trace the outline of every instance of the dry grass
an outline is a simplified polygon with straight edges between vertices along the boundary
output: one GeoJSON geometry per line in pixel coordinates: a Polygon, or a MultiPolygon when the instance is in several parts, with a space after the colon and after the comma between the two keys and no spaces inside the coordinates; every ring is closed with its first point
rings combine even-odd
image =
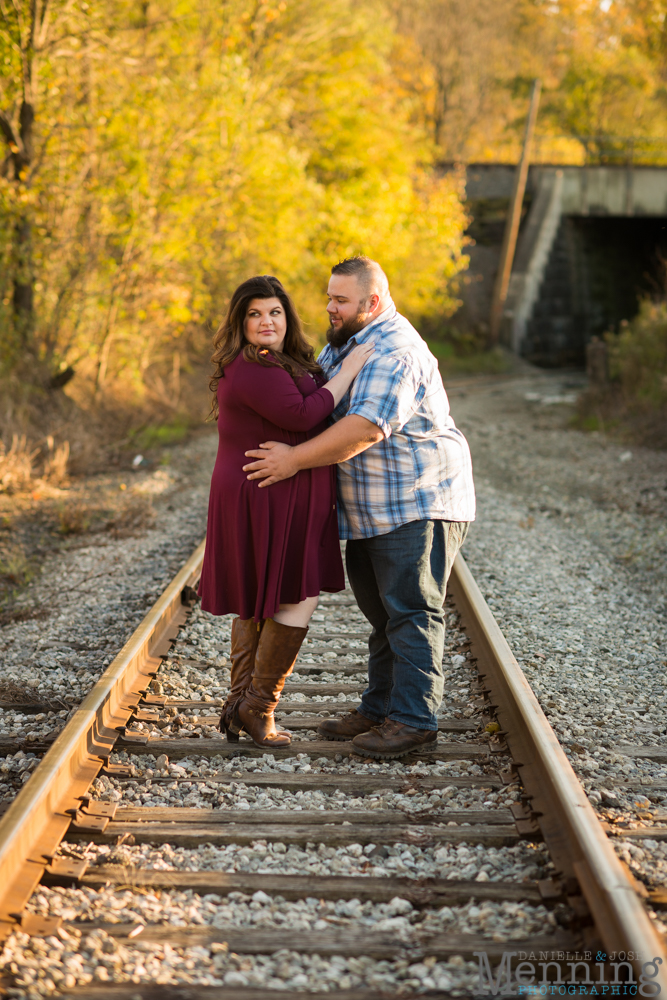
{"type": "Polygon", "coordinates": [[[0,558],[0,579],[11,586],[18,587],[24,586],[30,580],[32,573],[30,562],[21,551],[11,551],[0,558]]]}
{"type": "Polygon", "coordinates": [[[144,494],[123,494],[117,502],[101,504],[83,497],[77,497],[57,504],[56,509],[57,530],[60,535],[69,536],[108,532],[115,538],[130,537],[150,529],[155,524],[155,513],[149,497],[144,494]]]}
{"type": "Polygon", "coordinates": [[[60,445],[56,445],[52,435],[48,435],[46,439],[47,453],[44,461],[43,478],[45,481],[58,486],[64,485],[67,481],[68,475],[68,468],[70,456],[70,445],[69,441],[64,441],[60,445]]]}
{"type": "Polygon", "coordinates": [[[75,700],[56,698],[45,698],[39,689],[38,682],[34,679],[26,684],[9,678],[0,680],[0,708],[11,708],[38,709],[42,711],[57,711],[68,710],[76,704],[75,700]]]}
{"type": "Polygon", "coordinates": [[[613,383],[605,388],[591,387],[579,397],[572,425],[584,431],[598,431],[627,444],[634,444],[660,450],[667,450],[667,403],[661,406],[642,404],[632,399],[628,399],[620,386],[613,383]]]}
{"type": "Polygon", "coordinates": [[[24,684],[10,679],[3,679],[0,683],[0,703],[3,705],[19,705],[42,706],[42,699],[39,694],[37,687],[28,687],[24,684]]]}
{"type": "Polygon", "coordinates": [[[43,619],[49,616],[49,612],[47,609],[30,607],[11,607],[0,611],[0,627],[19,622],[43,619]]]}
{"type": "Polygon", "coordinates": [[[14,493],[30,489],[42,482],[55,486],[61,486],[67,482],[70,453],[70,445],[67,440],[57,445],[51,435],[47,436],[44,448],[29,441],[25,435],[14,434],[9,447],[0,439],[0,492],[14,493]],[[41,459],[41,469],[38,467],[41,459]]]}
{"type": "Polygon", "coordinates": [[[200,364],[184,379],[182,401],[178,408],[164,399],[150,398],[137,399],[110,388],[102,395],[92,393],[84,380],[72,379],[65,391],[44,389],[20,378],[17,373],[0,378],[0,442],[0,492],[16,492],[42,481],[58,487],[65,485],[69,477],[103,473],[127,463],[128,454],[144,453],[181,439],[194,427],[201,425],[209,408],[208,365],[200,364]]]}
{"type": "Polygon", "coordinates": [[[59,504],[57,510],[58,532],[64,536],[85,534],[89,529],[94,516],[94,510],[84,501],[78,499],[65,503],[59,504]]]}
{"type": "Polygon", "coordinates": [[[25,435],[14,434],[9,449],[0,439],[0,491],[12,492],[22,488],[28,488],[32,482],[34,471],[34,462],[40,450],[29,444],[25,435]]]}
{"type": "Polygon", "coordinates": [[[131,480],[120,469],[129,470],[133,458],[139,451],[150,460],[168,444],[182,440],[203,418],[208,404],[205,371],[194,374],[192,392],[187,394],[192,408],[182,413],[153,403],[137,405],[130,401],[109,396],[76,402],[61,391],[47,391],[13,377],[0,377],[0,626],[48,616],[49,608],[31,606],[29,584],[38,577],[47,557],[62,548],[89,544],[89,537],[105,533],[114,539],[138,536],[154,526],[156,516],[149,491],[141,492],[142,479],[128,489],[119,479],[131,480]]]}
{"type": "Polygon", "coordinates": [[[128,494],[123,500],[112,517],[107,522],[105,527],[115,538],[130,537],[148,530],[154,526],[156,515],[149,496],[142,494],[128,494]]]}

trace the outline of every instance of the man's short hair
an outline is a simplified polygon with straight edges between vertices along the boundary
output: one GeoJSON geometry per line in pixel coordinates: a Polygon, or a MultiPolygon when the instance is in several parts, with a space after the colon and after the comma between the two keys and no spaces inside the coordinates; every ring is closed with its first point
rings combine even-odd
{"type": "Polygon", "coordinates": [[[332,267],[331,274],[352,275],[356,277],[359,284],[366,296],[375,292],[381,296],[387,294],[389,289],[388,280],[382,268],[377,262],[365,255],[358,255],[340,261],[332,267]]]}

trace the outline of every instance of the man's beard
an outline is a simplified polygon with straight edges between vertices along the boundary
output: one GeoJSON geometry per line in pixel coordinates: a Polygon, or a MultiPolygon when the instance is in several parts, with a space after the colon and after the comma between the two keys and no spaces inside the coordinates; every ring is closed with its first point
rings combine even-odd
{"type": "Polygon", "coordinates": [[[366,311],[359,311],[357,316],[349,320],[343,321],[340,326],[334,327],[331,323],[326,335],[328,343],[335,348],[339,348],[343,346],[357,333],[365,327],[366,323],[366,311]]]}

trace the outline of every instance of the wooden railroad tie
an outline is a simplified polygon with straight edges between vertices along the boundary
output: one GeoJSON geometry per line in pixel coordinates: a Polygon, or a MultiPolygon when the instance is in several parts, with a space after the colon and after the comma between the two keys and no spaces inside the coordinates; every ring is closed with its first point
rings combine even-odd
{"type": "MultiPolygon", "coordinates": [[[[288,746],[269,749],[258,747],[249,739],[242,737],[239,743],[231,744],[221,737],[205,737],[153,738],[129,734],[117,740],[116,750],[125,750],[131,753],[142,754],[148,753],[157,757],[165,753],[170,760],[182,759],[196,755],[210,758],[215,756],[230,757],[262,757],[269,751],[276,759],[293,758],[300,753],[308,754],[312,758],[325,757],[333,760],[338,756],[345,757],[353,755],[360,759],[367,759],[350,741],[302,740],[294,741],[288,746]]],[[[418,762],[464,760],[485,761],[489,759],[489,744],[445,742],[440,741],[435,749],[421,749],[401,758],[399,762],[413,764],[418,762]]]]}
{"type": "Polygon", "coordinates": [[[94,888],[117,885],[121,887],[190,890],[201,894],[214,893],[225,896],[232,892],[240,892],[250,896],[258,891],[290,900],[310,898],[331,900],[356,899],[378,903],[388,902],[397,897],[408,901],[416,908],[464,905],[472,899],[501,902],[518,901],[539,905],[544,899],[537,882],[482,882],[433,878],[413,879],[404,877],[284,875],[268,873],[149,870],[119,866],[97,866],[85,868],[86,862],[62,858],[62,865],[48,868],[42,881],[50,886],[77,883],[94,888]]]}
{"type": "MultiPolygon", "coordinates": [[[[443,959],[458,955],[472,961],[475,951],[485,951],[490,959],[500,958],[505,951],[576,951],[581,942],[576,935],[559,930],[553,934],[513,941],[495,942],[481,935],[446,933],[431,934],[422,933],[407,941],[398,935],[366,928],[360,933],[359,928],[332,928],[326,931],[296,932],[290,929],[240,928],[220,928],[204,925],[177,927],[172,925],[83,922],[64,924],[82,931],[101,927],[113,938],[126,939],[138,927],[143,928],[136,938],[144,943],[168,943],[173,947],[210,946],[217,943],[226,944],[229,951],[239,954],[272,954],[285,950],[310,955],[315,954],[325,957],[336,955],[359,956],[390,960],[407,957],[414,961],[427,956],[443,959]]],[[[132,984],[134,996],[144,991],[138,984],[132,984]]]]}

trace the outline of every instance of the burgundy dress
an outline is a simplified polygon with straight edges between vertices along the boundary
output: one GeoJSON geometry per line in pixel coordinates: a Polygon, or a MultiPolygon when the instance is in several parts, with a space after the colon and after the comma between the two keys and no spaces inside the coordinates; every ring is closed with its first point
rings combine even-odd
{"type": "Polygon", "coordinates": [[[234,613],[245,619],[260,620],[274,616],[281,603],[297,603],[322,591],[336,592],[345,588],[339,542],[336,505],[336,471],[334,466],[299,471],[295,476],[260,489],[258,480],[249,481],[242,467],[250,461],[243,453],[271,440],[296,445],[322,432],[334,407],[333,395],[323,387],[325,378],[308,374],[296,379],[275,363],[268,367],[248,361],[240,354],[226,369],[217,386],[219,446],[211,484],[205,554],[199,591],[204,610],[215,615],[234,613]]]}

